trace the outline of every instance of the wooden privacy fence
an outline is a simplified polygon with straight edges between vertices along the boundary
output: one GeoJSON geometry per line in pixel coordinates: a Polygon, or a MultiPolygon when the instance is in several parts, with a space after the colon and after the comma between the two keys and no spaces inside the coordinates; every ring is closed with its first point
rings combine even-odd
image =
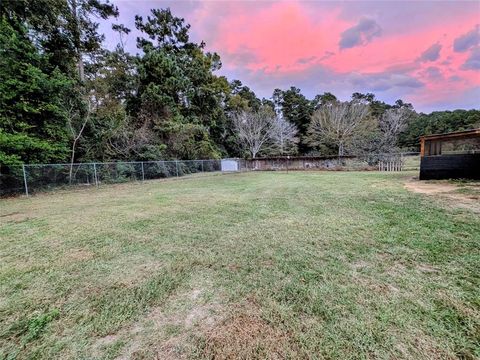
{"type": "Polygon", "coordinates": [[[267,157],[258,158],[245,160],[240,167],[241,170],[267,171],[284,170],[326,170],[347,171],[351,170],[370,171],[381,171],[396,172],[412,170],[418,170],[420,161],[419,154],[411,152],[402,153],[370,154],[355,156],[301,156],[267,157]]]}

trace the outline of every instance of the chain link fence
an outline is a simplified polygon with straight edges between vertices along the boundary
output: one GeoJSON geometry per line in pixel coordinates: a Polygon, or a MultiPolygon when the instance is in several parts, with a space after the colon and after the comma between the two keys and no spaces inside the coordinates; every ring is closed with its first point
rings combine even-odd
{"type": "Polygon", "coordinates": [[[81,187],[97,186],[103,184],[109,184],[176,177],[200,173],[213,173],[221,170],[221,160],[179,160],[177,161],[162,161],[87,163],[63,164],[36,164],[17,166],[1,166],[0,171],[0,196],[19,194],[23,193],[27,195],[37,192],[74,186],[81,187]]]}
{"type": "Polygon", "coordinates": [[[0,196],[23,194],[29,195],[38,192],[71,187],[88,187],[133,181],[179,177],[193,174],[210,173],[224,171],[228,172],[233,170],[225,165],[234,161],[236,165],[234,171],[293,170],[318,170],[357,171],[365,170],[374,171],[397,171],[420,170],[420,157],[418,153],[397,153],[395,154],[371,154],[359,156],[331,157],[290,157],[262,158],[249,160],[237,159],[211,160],[183,160],[161,161],[125,162],[106,162],[63,164],[35,164],[16,166],[0,166],[0,196]]]}

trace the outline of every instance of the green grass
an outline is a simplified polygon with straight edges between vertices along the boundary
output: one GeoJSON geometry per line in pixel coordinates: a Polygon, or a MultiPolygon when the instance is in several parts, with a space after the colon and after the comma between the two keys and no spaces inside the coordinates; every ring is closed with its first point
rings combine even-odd
{"type": "Polygon", "coordinates": [[[403,157],[403,168],[406,170],[417,170],[417,172],[420,168],[420,156],[418,155],[409,155],[403,157]]]}
{"type": "Polygon", "coordinates": [[[449,183],[451,183],[457,186],[456,192],[462,194],[463,194],[472,199],[480,199],[480,181],[475,181],[460,179],[462,180],[450,180],[449,183]]]}
{"type": "Polygon", "coordinates": [[[480,220],[477,214],[460,209],[444,208],[432,198],[408,192],[402,185],[409,174],[363,172],[274,172],[204,177],[189,180],[151,181],[37,195],[33,197],[0,200],[0,359],[94,359],[257,358],[364,359],[370,358],[415,359],[480,358],[480,220]]]}

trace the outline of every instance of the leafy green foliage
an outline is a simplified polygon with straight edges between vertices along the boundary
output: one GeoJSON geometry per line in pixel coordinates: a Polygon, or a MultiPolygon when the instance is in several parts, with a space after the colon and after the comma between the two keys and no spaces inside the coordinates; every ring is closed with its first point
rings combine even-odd
{"type": "Polygon", "coordinates": [[[336,102],[337,100],[336,96],[329,92],[325,92],[325,93],[320,95],[316,95],[313,101],[313,106],[316,111],[319,107],[324,106],[330,103],[336,102]]]}
{"type": "Polygon", "coordinates": [[[422,113],[415,117],[405,132],[400,137],[399,142],[402,147],[414,150],[419,150],[419,140],[420,136],[427,135],[450,132],[466,130],[480,127],[480,110],[455,110],[453,111],[440,111],[427,114],[422,113]]]}
{"type": "MultiPolygon", "coordinates": [[[[253,90],[238,80],[229,81],[215,73],[222,65],[219,55],[205,51],[205,42],[195,43],[190,39],[190,25],[167,9],[153,9],[148,17],[135,16],[135,25],[142,35],[136,41],[141,54],[133,56],[124,50],[124,38],[131,30],[119,23],[111,27],[119,35],[119,45],[112,51],[102,48],[103,34],[99,33],[99,22],[118,15],[118,9],[108,0],[3,0],[0,12],[0,164],[7,165],[46,162],[132,160],[215,158],[223,156],[246,156],[233,125],[234,114],[244,111],[258,111],[262,107],[271,108],[279,118],[298,128],[298,154],[336,154],[338,149],[328,141],[314,146],[306,139],[313,112],[339,101],[334,94],[326,92],[308,100],[296,86],[285,90],[275,89],[270,99],[259,99],[253,90]]],[[[371,93],[354,93],[351,100],[369,106],[371,117],[371,130],[358,135],[353,151],[386,151],[382,142],[381,119],[387,110],[407,108],[413,115],[396,143],[386,148],[418,149],[418,136],[431,133],[462,130],[480,125],[479,110],[459,110],[416,115],[411,104],[398,100],[393,105],[381,101],[371,93]]]]}
{"type": "Polygon", "coordinates": [[[220,156],[220,152],[212,137],[220,134],[225,123],[225,115],[221,106],[225,100],[228,87],[225,79],[214,76],[213,71],[219,69],[221,65],[218,54],[203,51],[204,44],[189,43],[188,26],[183,19],[173,16],[169,10],[152,10],[152,16],[148,16],[145,22],[141,16],[136,16],[136,27],[149,38],[138,38],[138,45],[145,55],[138,59],[138,88],[135,99],[128,110],[132,117],[139,127],[145,129],[154,143],[165,146],[166,157],[189,158],[215,158],[220,156]]]}
{"type": "Polygon", "coordinates": [[[307,138],[308,134],[307,133],[314,107],[311,101],[310,101],[302,94],[300,89],[292,86],[290,89],[284,91],[277,89],[274,90],[274,103],[276,108],[280,109],[282,116],[288,121],[296,125],[299,131],[298,134],[300,142],[299,143],[299,150],[302,154],[311,150],[307,138]]]}
{"type": "Polygon", "coordinates": [[[17,163],[21,161],[32,162],[45,162],[63,159],[67,153],[68,141],[63,113],[60,103],[60,94],[70,87],[71,83],[66,76],[56,70],[49,74],[41,70],[46,60],[33,45],[27,35],[27,29],[20,24],[16,24],[16,29],[2,17],[0,24],[0,48],[3,52],[0,61],[0,126],[0,161],[5,164],[17,163]]]}

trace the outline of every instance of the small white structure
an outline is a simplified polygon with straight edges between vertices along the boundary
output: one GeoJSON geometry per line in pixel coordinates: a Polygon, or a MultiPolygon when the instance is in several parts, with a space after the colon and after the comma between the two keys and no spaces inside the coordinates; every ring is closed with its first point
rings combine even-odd
{"type": "Polygon", "coordinates": [[[221,171],[224,172],[235,172],[239,171],[239,163],[238,159],[222,159],[221,162],[221,171]]]}

